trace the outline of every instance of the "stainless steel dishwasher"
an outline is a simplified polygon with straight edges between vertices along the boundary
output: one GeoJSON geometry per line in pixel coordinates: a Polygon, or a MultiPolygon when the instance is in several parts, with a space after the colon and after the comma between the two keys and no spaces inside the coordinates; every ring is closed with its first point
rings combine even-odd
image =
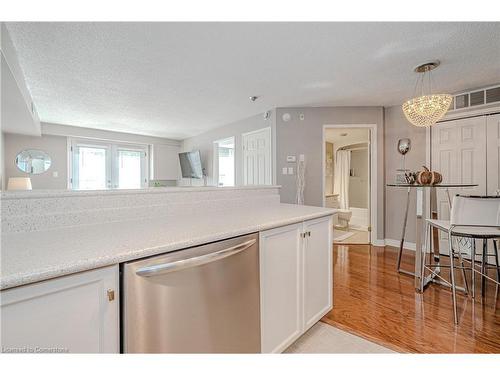
{"type": "Polygon", "coordinates": [[[128,353],[260,353],[260,304],[258,234],[252,234],[127,263],[123,266],[123,351],[128,353]]]}

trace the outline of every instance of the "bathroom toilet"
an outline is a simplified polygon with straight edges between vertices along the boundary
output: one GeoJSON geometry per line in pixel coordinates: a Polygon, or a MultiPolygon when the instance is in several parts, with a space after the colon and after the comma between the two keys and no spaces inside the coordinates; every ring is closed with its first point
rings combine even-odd
{"type": "Polygon", "coordinates": [[[339,209],[337,213],[337,217],[339,224],[346,228],[349,228],[349,222],[352,216],[352,211],[343,209],[339,209]]]}

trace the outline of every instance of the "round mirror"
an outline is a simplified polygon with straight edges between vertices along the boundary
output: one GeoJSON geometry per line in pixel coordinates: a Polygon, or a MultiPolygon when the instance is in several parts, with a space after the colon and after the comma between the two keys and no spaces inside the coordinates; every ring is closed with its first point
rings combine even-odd
{"type": "Polygon", "coordinates": [[[404,155],[410,151],[411,147],[411,143],[410,139],[406,138],[405,138],[398,140],[398,152],[403,155],[404,155]]]}
{"type": "Polygon", "coordinates": [[[51,159],[49,155],[43,151],[39,150],[22,150],[16,157],[15,162],[17,167],[22,171],[29,174],[40,174],[46,172],[50,168],[51,164],[51,159]]]}

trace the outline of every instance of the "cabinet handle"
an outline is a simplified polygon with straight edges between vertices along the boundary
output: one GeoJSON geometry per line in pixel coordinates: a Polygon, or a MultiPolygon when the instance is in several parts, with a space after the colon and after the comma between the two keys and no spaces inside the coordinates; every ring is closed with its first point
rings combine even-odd
{"type": "Polygon", "coordinates": [[[111,289],[108,289],[107,292],[108,301],[112,302],[115,298],[115,291],[111,289]]]}
{"type": "Polygon", "coordinates": [[[311,235],[311,232],[309,231],[308,230],[307,234],[310,238],[311,235]]]}

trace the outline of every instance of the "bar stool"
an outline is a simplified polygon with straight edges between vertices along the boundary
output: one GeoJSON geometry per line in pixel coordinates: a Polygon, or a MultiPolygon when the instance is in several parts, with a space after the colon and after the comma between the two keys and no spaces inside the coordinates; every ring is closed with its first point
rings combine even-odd
{"type": "Polygon", "coordinates": [[[451,287],[452,292],[454,319],[455,324],[458,324],[458,319],[456,297],[455,268],[461,269],[465,287],[464,291],[468,295],[468,285],[465,270],[470,270],[471,276],[472,297],[475,298],[475,273],[481,274],[482,291],[484,295],[486,278],[500,285],[500,271],[497,241],[500,237],[500,197],[496,196],[492,197],[462,196],[456,195],[453,200],[449,221],[432,219],[426,219],[426,225],[422,260],[421,275],[422,284],[424,280],[424,271],[429,270],[432,277],[437,277],[451,287]],[[429,246],[431,228],[436,228],[447,233],[450,253],[450,281],[446,280],[439,275],[441,267],[447,267],[439,264],[439,258],[429,246]],[[476,247],[475,240],[483,240],[483,247],[480,268],[476,270],[476,247]],[[495,256],[496,280],[488,276],[488,260],[490,256],[495,256]],[[470,256],[470,267],[465,267],[462,250],[468,242],[470,253],[464,254],[470,256]],[[429,249],[432,257],[437,263],[426,264],[426,254],[429,249]],[[494,254],[488,254],[488,240],[492,240],[494,245],[494,254]],[[455,266],[455,255],[460,262],[460,266],[455,266]],[[456,239],[457,246],[453,247],[453,239],[456,239]]]}

